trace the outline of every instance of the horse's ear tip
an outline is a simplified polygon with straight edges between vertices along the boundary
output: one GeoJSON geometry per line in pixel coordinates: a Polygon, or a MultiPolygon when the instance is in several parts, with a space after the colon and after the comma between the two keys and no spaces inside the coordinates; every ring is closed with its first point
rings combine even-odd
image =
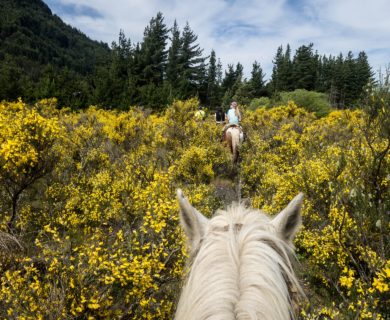
{"type": "Polygon", "coordinates": [[[303,202],[304,197],[304,193],[303,192],[299,192],[294,198],[291,202],[292,203],[294,203],[296,205],[301,206],[303,202]]]}
{"type": "Polygon", "coordinates": [[[176,191],[177,196],[179,199],[184,197],[184,195],[181,189],[179,187],[176,191]]]}

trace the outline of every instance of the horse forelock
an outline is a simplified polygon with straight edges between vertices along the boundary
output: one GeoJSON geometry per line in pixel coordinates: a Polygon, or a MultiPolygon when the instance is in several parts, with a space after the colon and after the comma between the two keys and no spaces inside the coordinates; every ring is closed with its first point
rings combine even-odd
{"type": "Polygon", "coordinates": [[[193,252],[191,259],[190,270],[179,304],[176,319],[292,319],[292,310],[290,293],[291,285],[300,288],[293,271],[290,260],[292,248],[277,236],[269,218],[257,210],[251,210],[239,205],[233,205],[225,211],[220,210],[210,221],[198,246],[193,252]]]}

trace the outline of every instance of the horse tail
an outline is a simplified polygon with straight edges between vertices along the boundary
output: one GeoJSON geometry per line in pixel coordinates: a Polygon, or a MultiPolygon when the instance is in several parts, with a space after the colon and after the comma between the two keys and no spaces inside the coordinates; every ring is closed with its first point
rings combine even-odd
{"type": "Polygon", "coordinates": [[[233,162],[235,165],[238,161],[239,155],[238,144],[233,142],[232,145],[233,162]]]}
{"type": "Polygon", "coordinates": [[[226,140],[227,144],[230,149],[230,150],[233,155],[233,147],[232,134],[230,130],[229,129],[226,133],[226,140]]]}
{"type": "Polygon", "coordinates": [[[239,139],[239,135],[240,131],[236,128],[231,132],[231,150],[233,158],[233,162],[235,165],[238,161],[239,155],[239,143],[240,143],[239,139]]]}

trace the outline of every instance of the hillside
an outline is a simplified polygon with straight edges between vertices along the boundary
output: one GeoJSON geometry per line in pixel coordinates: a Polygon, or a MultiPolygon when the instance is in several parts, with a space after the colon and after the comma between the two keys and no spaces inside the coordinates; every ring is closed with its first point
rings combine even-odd
{"type": "MultiPolygon", "coordinates": [[[[354,108],[359,105],[366,85],[374,79],[367,55],[363,50],[356,58],[351,52],[328,57],[317,52],[312,43],[299,47],[293,56],[288,43],[285,51],[281,45],[275,54],[273,72],[269,81],[264,80],[265,75],[257,60],[253,65],[250,79],[244,78],[243,64],[229,65],[226,70],[222,70],[222,63],[213,49],[209,55],[201,47],[197,36],[188,23],[185,27],[167,25],[162,13],[158,12],[145,28],[142,41],[138,43],[132,42],[134,35],[127,37],[121,29],[117,42],[113,41],[111,49],[106,44],[91,40],[80,31],[66,24],[41,0],[0,0],[0,100],[15,100],[19,97],[30,103],[46,98],[57,97],[59,107],[84,108],[89,105],[126,110],[131,106],[139,106],[160,112],[175,100],[198,97],[201,104],[211,109],[221,106],[228,108],[232,99],[243,105],[259,105],[257,99],[261,97],[274,98],[283,92],[289,92],[300,89],[322,93],[326,101],[325,110],[331,107],[339,109],[354,108]]],[[[275,101],[267,101],[272,105],[276,105],[275,101]]]]}
{"type": "Polygon", "coordinates": [[[66,24],[57,16],[53,15],[49,7],[42,0],[0,0],[0,88],[0,99],[13,99],[19,96],[26,96],[32,99],[34,95],[40,96],[44,95],[43,85],[49,74],[70,73],[80,80],[93,73],[96,66],[106,63],[109,57],[110,48],[106,44],[91,40],[85,35],[76,29],[66,24]],[[19,78],[18,82],[13,81],[15,76],[19,78]]]}

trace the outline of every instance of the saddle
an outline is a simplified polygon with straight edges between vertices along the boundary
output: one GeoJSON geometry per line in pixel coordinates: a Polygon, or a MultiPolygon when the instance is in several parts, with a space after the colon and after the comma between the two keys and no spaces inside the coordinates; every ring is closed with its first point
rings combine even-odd
{"type": "Polygon", "coordinates": [[[238,128],[240,131],[240,142],[243,142],[244,140],[244,134],[243,130],[241,126],[237,124],[227,124],[223,129],[222,138],[222,142],[226,141],[226,133],[229,128],[238,128]]]}

